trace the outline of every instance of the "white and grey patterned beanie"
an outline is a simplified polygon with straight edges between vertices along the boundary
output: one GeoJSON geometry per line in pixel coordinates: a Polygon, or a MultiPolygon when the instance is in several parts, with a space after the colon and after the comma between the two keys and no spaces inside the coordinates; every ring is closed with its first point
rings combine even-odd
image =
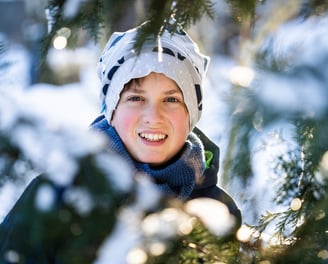
{"type": "Polygon", "coordinates": [[[199,52],[199,48],[188,35],[186,32],[181,29],[173,33],[166,29],[161,36],[149,37],[142,46],[139,54],[135,49],[136,36],[140,27],[134,28],[125,32],[117,32],[112,34],[100,58],[97,68],[97,72],[102,84],[101,94],[103,106],[103,110],[108,121],[110,124],[113,113],[120,99],[120,94],[124,87],[131,79],[144,77],[152,72],[161,73],[174,80],[183,93],[184,100],[190,117],[190,129],[191,131],[201,117],[202,109],[202,82],[208,66],[209,58],[199,52]]]}

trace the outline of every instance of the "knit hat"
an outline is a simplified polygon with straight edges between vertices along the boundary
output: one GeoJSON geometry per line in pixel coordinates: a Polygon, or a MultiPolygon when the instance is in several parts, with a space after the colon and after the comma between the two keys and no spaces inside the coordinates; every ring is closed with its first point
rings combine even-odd
{"type": "Polygon", "coordinates": [[[102,84],[102,89],[101,94],[103,106],[103,110],[108,121],[110,124],[113,113],[120,99],[120,94],[124,87],[131,79],[144,77],[152,72],[161,73],[174,80],[182,92],[189,115],[190,119],[190,131],[194,127],[201,117],[202,107],[202,81],[207,70],[209,58],[200,53],[197,45],[182,28],[175,32],[171,32],[166,28],[161,36],[152,36],[146,39],[139,53],[135,49],[136,36],[141,26],[124,32],[116,32],[112,34],[100,58],[97,68],[97,72],[102,84]]]}

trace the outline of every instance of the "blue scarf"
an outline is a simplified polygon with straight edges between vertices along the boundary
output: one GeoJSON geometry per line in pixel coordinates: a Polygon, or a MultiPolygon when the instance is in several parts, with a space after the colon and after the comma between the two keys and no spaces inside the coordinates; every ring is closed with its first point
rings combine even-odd
{"type": "Polygon", "coordinates": [[[182,150],[172,162],[164,167],[160,168],[152,168],[146,163],[141,163],[134,160],[127,151],[124,145],[116,131],[112,126],[108,124],[107,120],[105,119],[93,124],[93,128],[98,129],[106,133],[110,140],[109,141],[110,148],[116,152],[139,171],[143,172],[150,176],[161,190],[165,193],[171,196],[177,197],[184,200],[188,198],[194,188],[196,180],[199,180],[202,176],[205,169],[205,158],[203,146],[199,138],[194,133],[190,133],[182,150]]]}

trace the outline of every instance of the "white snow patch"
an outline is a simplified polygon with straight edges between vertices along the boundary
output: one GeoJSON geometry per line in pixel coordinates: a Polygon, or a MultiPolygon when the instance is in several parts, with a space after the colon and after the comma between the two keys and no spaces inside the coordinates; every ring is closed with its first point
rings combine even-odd
{"type": "Polygon", "coordinates": [[[82,216],[89,214],[94,207],[94,203],[92,199],[91,195],[87,189],[86,188],[76,187],[73,187],[66,189],[63,196],[63,199],[65,203],[70,205],[71,206],[82,216]]]}
{"type": "Polygon", "coordinates": [[[211,233],[219,237],[223,237],[231,232],[232,228],[235,226],[236,222],[235,217],[231,215],[226,205],[216,200],[208,198],[199,198],[188,201],[185,205],[186,212],[192,215],[196,216],[201,220],[211,233]]]}
{"type": "Polygon", "coordinates": [[[108,154],[100,154],[95,157],[98,166],[105,172],[108,177],[109,184],[113,184],[120,190],[126,192],[130,191],[133,184],[133,175],[132,168],[120,157],[113,153],[108,154]]]}
{"type": "Polygon", "coordinates": [[[107,238],[101,246],[98,251],[98,255],[96,259],[92,264],[108,264],[109,259],[111,263],[126,263],[126,258],[128,254],[131,250],[139,245],[141,237],[140,225],[141,219],[139,214],[132,210],[126,208],[120,212],[119,216],[118,216],[115,228],[111,234],[107,238]]]}
{"type": "Polygon", "coordinates": [[[51,210],[55,202],[56,196],[56,194],[54,188],[48,184],[42,184],[38,189],[36,193],[35,204],[36,208],[40,210],[45,212],[51,210]]]}

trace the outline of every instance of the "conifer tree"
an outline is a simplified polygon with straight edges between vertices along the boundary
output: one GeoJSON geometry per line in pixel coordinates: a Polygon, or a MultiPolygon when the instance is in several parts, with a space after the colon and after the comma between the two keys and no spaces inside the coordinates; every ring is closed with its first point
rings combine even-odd
{"type": "MultiPolygon", "coordinates": [[[[278,212],[268,212],[260,218],[257,225],[250,226],[254,232],[253,238],[245,241],[215,235],[202,220],[189,214],[182,205],[160,200],[148,208],[139,209],[140,215],[133,215],[134,219],[141,226],[150,214],[160,220],[164,210],[169,209],[177,215],[184,215],[191,225],[188,232],[177,232],[165,239],[158,235],[154,237],[147,237],[147,232],[141,233],[143,249],[147,256],[147,263],[259,263],[266,260],[272,263],[325,263],[328,258],[327,244],[328,212],[327,190],[328,112],[327,104],[322,107],[320,114],[306,115],[301,111],[286,112],[275,109],[261,101],[256,92],[264,82],[260,78],[249,87],[234,84],[230,98],[231,124],[228,149],[224,161],[224,179],[239,177],[245,184],[254,174],[251,162],[251,140],[258,132],[258,124],[263,128],[268,127],[279,119],[293,126],[294,144],[285,154],[276,156],[274,161],[275,185],[275,203],[285,209],[278,212]],[[264,246],[263,235],[271,225],[275,225],[272,238],[278,238],[279,244],[264,246]],[[164,246],[158,251],[153,251],[154,245],[164,246]]],[[[105,238],[110,238],[113,233],[118,234],[121,221],[121,213],[135,207],[138,196],[137,188],[143,188],[142,183],[134,182],[127,190],[114,191],[115,181],[108,180],[113,173],[98,167],[97,159],[109,154],[101,148],[97,153],[91,148],[82,155],[72,157],[80,169],[73,175],[74,183],[66,187],[76,195],[67,200],[63,208],[54,208],[49,211],[32,211],[40,214],[45,223],[54,227],[45,239],[56,240],[59,233],[69,233],[68,241],[73,237],[81,235],[81,239],[75,243],[63,245],[61,253],[63,258],[68,263],[90,263],[96,258],[95,247],[101,247],[105,238]],[[92,203],[87,212],[82,212],[77,201],[83,190],[92,203]],[[96,184],[86,177],[89,170],[97,174],[101,180],[96,184]],[[105,219],[109,221],[103,224],[105,229],[100,230],[93,224],[105,219]],[[108,193],[112,194],[106,205],[98,201],[108,193]],[[59,221],[69,221],[65,225],[59,226],[52,218],[59,221]],[[77,249],[82,253],[78,258],[72,257],[77,249]],[[86,231],[82,236],[82,229],[86,231]]],[[[86,29],[95,41],[99,41],[102,34],[108,35],[115,28],[126,11],[131,9],[135,1],[94,0],[80,1],[70,12],[66,9],[70,0],[49,0],[48,11],[49,33],[44,40],[44,50],[47,50],[54,35],[58,34],[61,27],[70,27],[74,33],[80,28],[86,29]]],[[[9,181],[18,181],[26,178],[26,174],[32,174],[43,170],[36,160],[30,160],[13,136],[22,128],[47,134],[36,120],[23,116],[9,122],[10,130],[0,121],[0,186],[9,181]]],[[[215,17],[214,2],[209,0],[193,1],[184,0],[166,1],[149,0],[142,2],[145,10],[145,18],[150,20],[149,27],[140,34],[138,45],[142,45],[144,38],[151,34],[160,34],[161,25],[174,17],[174,21],[187,27],[196,23],[204,16],[215,17]]],[[[318,86],[325,87],[327,83],[328,53],[322,54],[322,58],[314,64],[305,62],[298,65],[290,65],[288,61],[271,59],[271,46],[264,50],[255,50],[250,65],[264,76],[271,74],[291,82],[311,80],[316,82],[318,86]]],[[[256,21],[259,6],[268,1],[242,0],[227,0],[232,12],[236,26],[240,28],[240,41],[254,38],[253,27],[256,21]]],[[[296,16],[305,20],[312,16],[319,16],[327,13],[328,5],[320,1],[303,1],[299,6],[299,11],[281,22],[283,23],[296,16]]],[[[34,225],[35,231],[33,238],[35,243],[40,243],[40,226],[34,225]]],[[[4,72],[7,63],[0,60],[0,72],[4,72]]],[[[60,142],[67,142],[66,132],[62,132],[60,142]]],[[[7,258],[17,260],[17,256],[9,252],[7,258]]],[[[0,115],[6,111],[4,104],[0,104],[0,115]]],[[[0,57],[6,51],[0,44],[0,57]]],[[[24,217],[28,224],[29,210],[24,217]]]]}

